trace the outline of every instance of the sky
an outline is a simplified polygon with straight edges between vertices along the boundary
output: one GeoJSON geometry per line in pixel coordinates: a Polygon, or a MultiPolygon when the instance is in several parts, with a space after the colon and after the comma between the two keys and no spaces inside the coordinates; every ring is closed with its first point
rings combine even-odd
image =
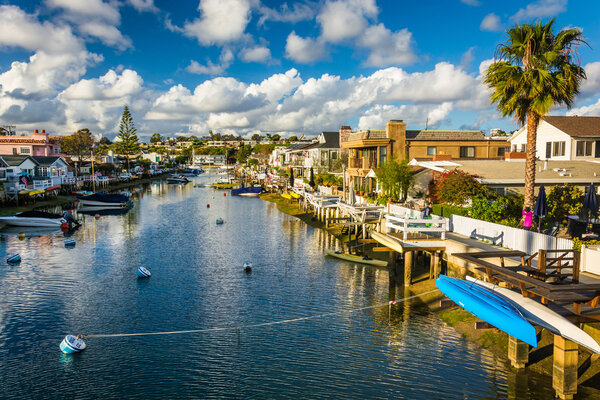
{"type": "Polygon", "coordinates": [[[42,128],[54,135],[67,135],[83,128],[112,139],[116,136],[124,105],[128,105],[141,140],[147,140],[151,134],[207,136],[209,130],[249,137],[255,133],[313,137],[324,131],[337,131],[341,125],[350,125],[354,130],[385,129],[385,123],[393,118],[405,121],[408,129],[475,129],[487,132],[493,127],[513,131],[520,126],[509,118],[502,118],[489,100],[489,90],[482,82],[482,75],[493,60],[496,47],[507,39],[505,30],[518,23],[531,23],[556,18],[556,28],[580,27],[588,45],[577,48],[577,59],[588,75],[572,109],[556,108],[550,114],[600,116],[600,0],[421,0],[303,0],[299,1],[243,0],[0,0],[0,126],[14,125],[19,134],[42,128]]]}

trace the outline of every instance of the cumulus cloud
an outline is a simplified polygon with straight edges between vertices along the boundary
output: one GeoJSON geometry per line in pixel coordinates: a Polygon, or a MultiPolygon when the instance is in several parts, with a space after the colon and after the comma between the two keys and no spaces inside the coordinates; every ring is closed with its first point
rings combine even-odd
{"type": "Polygon", "coordinates": [[[287,3],[282,4],[279,9],[270,8],[263,5],[259,6],[258,11],[261,15],[258,22],[259,27],[267,21],[285,22],[294,23],[306,20],[310,20],[315,17],[317,5],[316,2],[310,2],[309,1],[302,3],[294,3],[290,8],[287,3]]]}
{"type": "Polygon", "coordinates": [[[368,18],[374,18],[379,12],[374,0],[338,0],[336,1],[327,1],[317,17],[317,20],[321,26],[321,36],[328,42],[335,43],[358,36],[368,25],[368,18]]]}
{"type": "Polygon", "coordinates": [[[206,65],[202,65],[192,59],[190,66],[186,67],[186,71],[196,74],[219,75],[224,73],[226,69],[230,66],[234,59],[234,56],[231,50],[225,48],[221,53],[218,64],[214,64],[211,60],[208,60],[206,65]]]}
{"type": "Polygon", "coordinates": [[[126,1],[138,11],[141,12],[151,12],[155,13],[159,11],[159,10],[154,4],[154,0],[128,0],[126,1]]]}
{"type": "Polygon", "coordinates": [[[480,29],[484,31],[501,31],[503,28],[499,17],[493,13],[489,13],[491,14],[486,15],[482,21],[480,25],[480,29]]]}
{"type": "Polygon", "coordinates": [[[567,6],[568,0],[539,0],[533,3],[529,4],[524,8],[518,10],[519,11],[511,17],[512,20],[517,21],[525,21],[529,19],[537,19],[549,17],[553,17],[565,11],[567,6]]]}
{"type": "Polygon", "coordinates": [[[71,85],[58,95],[60,99],[67,100],[103,100],[126,97],[138,93],[142,88],[143,80],[135,71],[125,68],[119,76],[114,70],[110,70],[104,75],[96,79],[83,79],[71,85]]]}
{"type": "Polygon", "coordinates": [[[474,6],[480,6],[481,4],[479,0],[461,0],[461,2],[467,5],[474,6]]]}
{"type": "Polygon", "coordinates": [[[586,73],[587,79],[583,80],[581,84],[581,91],[582,95],[587,96],[596,96],[600,95],[600,62],[593,62],[585,65],[584,69],[586,73]]]}
{"type": "Polygon", "coordinates": [[[378,24],[370,27],[362,34],[358,42],[358,45],[371,51],[364,65],[371,66],[406,65],[414,62],[418,59],[413,52],[411,44],[412,42],[412,33],[405,29],[393,33],[382,24],[378,24]]]}
{"type": "Polygon", "coordinates": [[[254,46],[256,47],[246,48],[241,51],[240,58],[245,62],[269,63],[272,60],[271,53],[269,48],[264,46],[254,46]]]}
{"type": "Polygon", "coordinates": [[[318,60],[326,58],[327,56],[324,43],[316,39],[308,38],[303,38],[299,36],[293,31],[288,36],[285,47],[286,53],[286,57],[296,62],[304,64],[312,63],[318,60]]]}
{"type": "Polygon", "coordinates": [[[198,8],[201,13],[201,17],[185,24],[183,28],[184,35],[197,39],[200,44],[205,45],[222,44],[240,39],[243,35],[250,18],[250,0],[201,0],[198,8]]]}

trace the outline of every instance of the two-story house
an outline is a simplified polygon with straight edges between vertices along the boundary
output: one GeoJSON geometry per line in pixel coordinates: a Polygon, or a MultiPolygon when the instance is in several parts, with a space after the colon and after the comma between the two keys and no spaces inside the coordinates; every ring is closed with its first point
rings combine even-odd
{"type": "Polygon", "coordinates": [[[32,135],[33,136],[0,136],[0,155],[15,155],[38,156],[61,156],[60,137],[58,136],[49,136],[44,129],[40,132],[36,129],[32,135]]]}

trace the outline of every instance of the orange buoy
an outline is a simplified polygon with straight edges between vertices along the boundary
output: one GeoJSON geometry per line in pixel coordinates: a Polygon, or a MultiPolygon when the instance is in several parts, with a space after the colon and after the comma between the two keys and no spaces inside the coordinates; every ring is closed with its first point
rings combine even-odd
{"type": "Polygon", "coordinates": [[[100,214],[95,214],[95,219],[99,219],[100,218],[100,214]]]}
{"type": "Polygon", "coordinates": [[[224,198],[226,195],[225,191],[223,194],[224,198]]]}
{"type": "Polygon", "coordinates": [[[210,204],[207,204],[207,208],[210,208],[210,204]]]}

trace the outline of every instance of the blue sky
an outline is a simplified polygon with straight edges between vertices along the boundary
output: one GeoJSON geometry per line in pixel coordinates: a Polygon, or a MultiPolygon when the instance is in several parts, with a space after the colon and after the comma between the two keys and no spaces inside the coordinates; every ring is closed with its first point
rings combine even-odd
{"type": "Polygon", "coordinates": [[[556,109],[551,114],[600,115],[600,29],[598,19],[600,4],[597,0],[537,0],[531,1],[443,0],[418,2],[398,0],[322,0],[312,1],[222,0],[167,1],[159,0],[0,0],[0,125],[16,125],[19,133],[41,128],[64,136],[84,127],[111,138],[117,133],[119,119],[125,104],[130,106],[139,135],[146,140],[154,131],[166,135],[204,135],[210,130],[247,136],[257,132],[313,136],[324,130],[338,130],[340,125],[350,125],[355,129],[382,129],[389,119],[404,119],[410,129],[429,128],[448,129],[517,129],[515,122],[501,118],[489,101],[489,92],[481,82],[481,74],[493,58],[496,46],[505,40],[505,29],[515,24],[556,18],[557,27],[581,27],[590,47],[579,47],[579,60],[589,75],[572,110],[556,109]]]}

